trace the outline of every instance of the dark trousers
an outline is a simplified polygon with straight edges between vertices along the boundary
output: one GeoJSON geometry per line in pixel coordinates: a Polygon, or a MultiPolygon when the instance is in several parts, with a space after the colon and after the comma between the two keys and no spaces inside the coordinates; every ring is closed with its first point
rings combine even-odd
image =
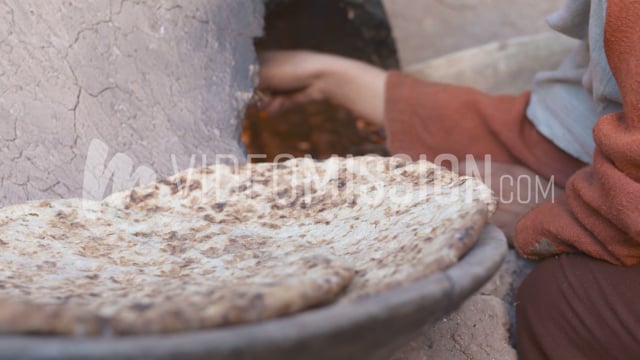
{"type": "Polygon", "coordinates": [[[560,359],[564,360],[577,359],[640,359],[640,266],[628,267],[619,267],[581,255],[564,255],[546,260],[539,264],[522,284],[518,293],[516,308],[518,347],[521,359],[560,359]]]}

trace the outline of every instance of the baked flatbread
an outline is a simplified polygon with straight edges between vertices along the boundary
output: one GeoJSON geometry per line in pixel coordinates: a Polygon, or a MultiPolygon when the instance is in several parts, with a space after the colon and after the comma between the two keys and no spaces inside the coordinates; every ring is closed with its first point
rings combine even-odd
{"type": "Polygon", "coordinates": [[[477,180],[458,176],[426,162],[409,162],[394,158],[364,157],[347,159],[336,158],[321,162],[301,158],[278,164],[264,164],[236,167],[221,165],[185,171],[170,178],[112,195],[100,203],[80,199],[32,202],[0,209],[0,333],[29,333],[74,335],[135,334],[179,332],[258,321],[288,315],[333,302],[348,302],[418,280],[455,263],[472,244],[496,206],[490,190],[477,180]]]}

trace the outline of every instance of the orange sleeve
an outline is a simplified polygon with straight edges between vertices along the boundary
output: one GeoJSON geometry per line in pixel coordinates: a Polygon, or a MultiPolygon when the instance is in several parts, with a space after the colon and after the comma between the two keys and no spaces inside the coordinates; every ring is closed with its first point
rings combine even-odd
{"type": "Polygon", "coordinates": [[[491,161],[503,163],[523,165],[548,178],[553,177],[558,185],[564,186],[569,177],[585,165],[563,151],[537,131],[525,114],[529,99],[529,93],[516,96],[505,95],[493,96],[471,88],[425,81],[399,72],[390,72],[387,81],[386,92],[385,115],[388,147],[393,154],[405,154],[416,160],[423,155],[432,162],[439,154],[450,154],[463,162],[469,154],[478,160],[484,160],[486,155],[491,155],[491,161]]]}
{"type": "Polygon", "coordinates": [[[593,129],[596,148],[593,165],[578,172],[567,183],[566,196],[553,203],[546,203],[535,209],[521,220],[516,227],[515,246],[525,257],[540,258],[566,252],[580,252],[615,264],[632,265],[640,263],[640,21],[640,1],[608,0],[605,28],[605,49],[608,61],[621,92],[623,103],[623,112],[602,117],[593,129]]]}

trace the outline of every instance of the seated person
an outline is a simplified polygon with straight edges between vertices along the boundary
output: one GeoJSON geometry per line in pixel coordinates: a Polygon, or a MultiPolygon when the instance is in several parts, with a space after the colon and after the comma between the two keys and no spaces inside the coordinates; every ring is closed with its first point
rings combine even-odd
{"type": "Polygon", "coordinates": [[[539,176],[554,182],[564,190],[563,194],[543,204],[501,204],[495,219],[512,239],[514,246],[523,257],[541,261],[520,287],[516,307],[518,346],[522,359],[588,359],[633,358],[640,355],[640,178],[640,20],[640,2],[624,0],[569,0],[563,9],[548,19],[554,29],[584,42],[557,71],[537,74],[531,92],[516,96],[491,96],[469,88],[420,80],[396,71],[387,72],[357,61],[330,55],[301,51],[266,53],[262,59],[259,88],[271,95],[264,108],[273,112],[300,102],[325,99],[346,107],[362,118],[386,126],[389,150],[395,154],[406,154],[417,160],[423,155],[432,160],[440,154],[452,154],[462,162],[470,155],[479,160],[491,155],[493,177],[501,174],[539,176]]]}

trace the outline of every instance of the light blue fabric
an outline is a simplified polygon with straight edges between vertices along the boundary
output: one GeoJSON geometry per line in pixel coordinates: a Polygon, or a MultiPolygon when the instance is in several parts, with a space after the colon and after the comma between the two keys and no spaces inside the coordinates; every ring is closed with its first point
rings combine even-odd
{"type": "Polygon", "coordinates": [[[584,41],[563,63],[558,70],[540,73],[536,75],[532,89],[532,95],[527,111],[527,115],[541,133],[566,152],[587,163],[592,163],[593,154],[595,147],[592,131],[599,118],[609,113],[621,111],[622,103],[619,89],[608,64],[604,49],[604,30],[606,14],[606,0],[568,0],[563,9],[549,16],[547,21],[553,29],[566,35],[584,41]]]}

